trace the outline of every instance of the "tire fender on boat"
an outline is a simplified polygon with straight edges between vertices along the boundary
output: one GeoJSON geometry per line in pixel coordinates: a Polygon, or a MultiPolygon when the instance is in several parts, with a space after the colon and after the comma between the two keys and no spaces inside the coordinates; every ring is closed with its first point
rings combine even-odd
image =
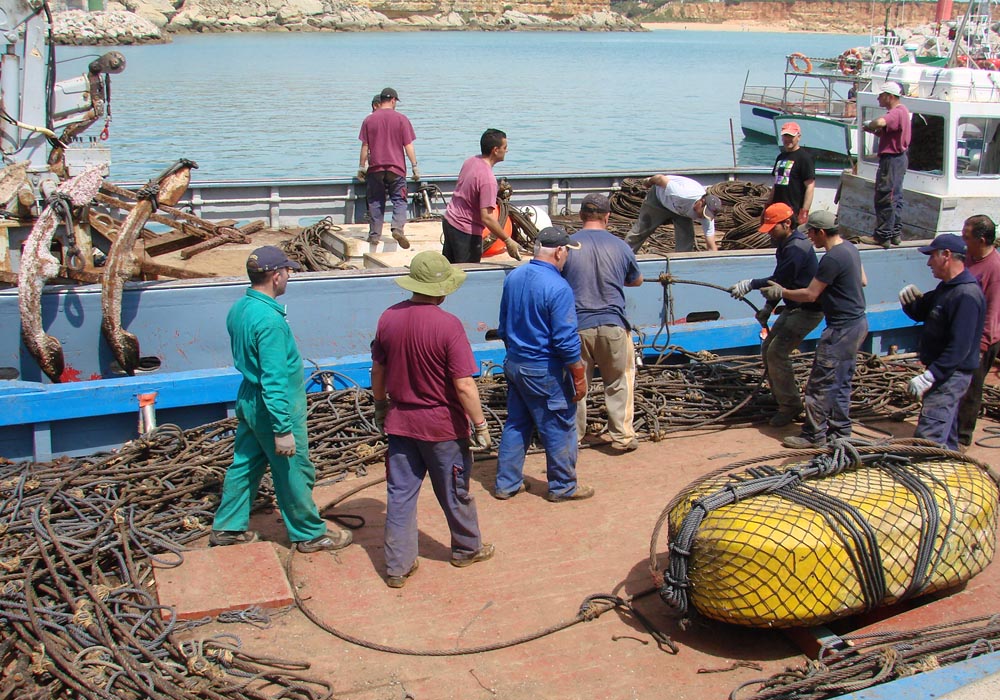
{"type": "Polygon", "coordinates": [[[847,75],[853,75],[857,73],[861,70],[863,63],[862,55],[858,49],[853,48],[844,52],[840,57],[838,67],[842,74],[847,75]]]}
{"type": "Polygon", "coordinates": [[[788,62],[790,66],[794,71],[804,73],[811,73],[813,65],[810,59],[802,53],[798,52],[788,55],[788,62]]]}

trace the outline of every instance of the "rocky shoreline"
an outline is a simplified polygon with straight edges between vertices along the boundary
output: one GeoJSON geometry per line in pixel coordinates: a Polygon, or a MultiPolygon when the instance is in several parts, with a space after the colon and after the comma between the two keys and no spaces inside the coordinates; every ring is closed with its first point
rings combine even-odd
{"type": "Polygon", "coordinates": [[[171,34],[184,33],[311,31],[400,31],[415,30],[468,31],[555,30],[578,31],[644,31],[642,26],[615,12],[599,11],[558,18],[509,10],[494,14],[477,14],[452,12],[393,18],[367,7],[337,0],[289,0],[279,5],[242,0],[223,2],[216,0],[187,0],[176,7],[168,0],[127,0],[123,3],[109,1],[106,11],[98,12],[75,10],[54,13],[53,38],[58,45],[124,45],[169,42],[171,34]]]}

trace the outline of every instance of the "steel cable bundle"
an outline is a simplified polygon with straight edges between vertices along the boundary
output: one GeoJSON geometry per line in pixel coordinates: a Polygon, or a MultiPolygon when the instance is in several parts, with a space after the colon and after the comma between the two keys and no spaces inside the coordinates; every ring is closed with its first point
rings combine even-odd
{"type": "Polygon", "coordinates": [[[840,635],[838,640],[844,644],[836,649],[823,645],[817,661],[809,661],[804,667],[787,669],[766,679],[749,681],[740,685],[729,694],[730,700],[825,700],[909,676],[930,671],[985,654],[993,653],[1000,643],[1000,616],[990,615],[906,631],[840,635]],[[741,693],[752,686],[758,686],[757,692],[741,693]]]}
{"type": "MultiPolygon", "coordinates": [[[[769,186],[740,181],[718,183],[707,188],[708,192],[719,197],[723,204],[723,210],[716,215],[715,222],[717,233],[718,245],[721,250],[749,249],[772,247],[769,235],[759,233],[758,228],[765,204],[770,194],[769,186]]],[[[624,178],[619,189],[610,196],[611,213],[609,217],[608,230],[621,238],[625,237],[638,217],[641,206],[649,190],[644,183],[647,178],[624,178]]],[[[661,256],[675,251],[676,245],[673,224],[666,224],[657,228],[640,249],[640,253],[661,256]]],[[[553,218],[553,222],[565,228],[572,233],[581,227],[578,215],[567,214],[553,218]]],[[[705,250],[703,236],[695,235],[696,250],[705,250]]]]}
{"type": "MultiPolygon", "coordinates": [[[[752,627],[811,626],[957,585],[983,570],[993,560],[999,491],[987,468],[923,440],[902,440],[883,443],[835,441],[830,448],[772,455],[719,470],[697,480],[680,492],[666,509],[670,525],[670,562],[662,577],[661,596],[678,615],[686,615],[689,599],[705,617],[752,627]],[[798,457],[811,453],[810,462],[775,467],[762,462],[798,457]]],[[[658,577],[655,551],[662,515],[651,543],[651,567],[658,577]]]]}
{"type": "Polygon", "coordinates": [[[290,259],[300,263],[305,271],[319,271],[349,269],[356,268],[328,252],[322,244],[322,237],[324,233],[332,233],[342,230],[339,226],[335,225],[331,217],[326,217],[318,222],[302,230],[292,238],[280,243],[280,247],[290,259]]]}

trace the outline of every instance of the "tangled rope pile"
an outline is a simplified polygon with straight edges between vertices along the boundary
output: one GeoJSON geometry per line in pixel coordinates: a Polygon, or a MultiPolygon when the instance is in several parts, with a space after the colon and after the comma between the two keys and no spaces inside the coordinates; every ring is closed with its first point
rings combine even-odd
{"type": "Polygon", "coordinates": [[[332,218],[328,216],[316,223],[304,229],[291,239],[281,242],[280,247],[290,259],[300,263],[305,271],[318,271],[356,269],[356,267],[328,252],[322,244],[322,234],[342,231],[341,227],[334,224],[332,218]]]}
{"type": "MultiPolygon", "coordinates": [[[[187,431],[168,425],[110,455],[60,460],[44,464],[0,462],[0,675],[0,697],[163,698],[179,700],[287,697],[330,698],[331,684],[298,674],[309,664],[247,655],[232,636],[179,643],[173,636],[180,623],[157,603],[150,562],[169,567],[182,561],[184,545],[208,533],[224,474],[232,458],[235,420],[229,419],[187,431]]],[[[385,448],[372,423],[370,392],[346,390],[313,395],[308,403],[311,441],[320,479],[331,481],[366,472],[367,466],[381,461],[385,448]]],[[[273,490],[268,479],[255,507],[267,507],[272,501],[273,490]]]]}
{"type": "MultiPolygon", "coordinates": [[[[279,696],[329,697],[329,684],[296,674],[308,665],[246,655],[231,637],[181,644],[174,639],[178,623],[158,606],[149,563],[179,564],[186,544],[208,534],[225,471],[232,459],[236,419],[227,419],[188,430],[166,425],[110,455],[62,459],[42,464],[0,462],[0,697],[59,697],[72,693],[83,698],[270,698],[261,688],[266,681],[279,696]]],[[[642,440],[659,440],[681,430],[716,428],[765,420],[775,408],[770,395],[761,388],[760,357],[717,357],[664,347],[662,359],[684,359],[687,364],[644,366],[637,376],[636,427],[642,440]]],[[[376,431],[371,391],[358,388],[311,393],[308,402],[310,449],[320,483],[365,475],[370,467],[384,462],[385,439],[376,431]]],[[[866,355],[859,359],[851,411],[859,417],[894,417],[911,414],[917,407],[904,392],[907,380],[921,369],[915,363],[895,362],[866,355]]],[[[495,445],[506,417],[506,385],[494,366],[479,381],[482,400],[495,445]]],[[[596,381],[591,391],[587,421],[597,426],[605,421],[601,384],[596,381]]],[[[273,488],[266,476],[254,508],[271,507],[273,488]]],[[[795,358],[796,372],[804,378],[813,357],[807,353],[795,358]]],[[[316,372],[312,381],[333,387],[332,372],[316,372]]],[[[987,400],[987,412],[999,409],[987,400]]]]}
{"type": "MultiPolygon", "coordinates": [[[[732,250],[771,247],[770,237],[757,231],[760,219],[770,192],[769,187],[748,182],[720,182],[706,190],[719,197],[724,206],[715,219],[718,243],[721,250],[732,250]]],[[[638,217],[641,205],[650,189],[644,184],[646,178],[624,178],[619,191],[610,196],[611,212],[609,217],[608,230],[621,238],[625,237],[638,217]]],[[[639,252],[661,256],[675,251],[676,242],[672,223],[659,227],[644,243],[639,252]]],[[[573,233],[582,226],[577,214],[552,217],[553,222],[573,233]]],[[[703,236],[695,236],[696,250],[704,250],[703,236]]]]}
{"type": "Polygon", "coordinates": [[[738,686],[729,696],[730,700],[824,700],[901,678],[907,677],[995,651],[1000,644],[1000,615],[978,617],[904,632],[890,632],[839,636],[838,642],[847,643],[835,649],[828,646],[822,647],[817,661],[811,661],[799,668],[790,668],[767,679],[749,681],[738,686]],[[749,694],[741,692],[755,686],[759,689],[749,694]]]}

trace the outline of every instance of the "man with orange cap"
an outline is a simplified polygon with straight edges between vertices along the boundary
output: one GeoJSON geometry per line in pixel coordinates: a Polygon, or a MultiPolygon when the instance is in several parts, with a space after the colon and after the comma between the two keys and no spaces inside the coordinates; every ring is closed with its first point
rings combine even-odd
{"type": "MultiPolygon", "coordinates": [[[[788,425],[802,412],[803,406],[801,395],[796,384],[790,356],[824,316],[819,302],[803,302],[787,301],[762,345],[761,356],[772,392],[778,405],[778,411],[770,418],[770,425],[777,427],[788,425]]],[[[767,233],[776,245],[776,265],[771,277],[743,280],[730,288],[731,296],[741,300],[750,290],[761,289],[774,281],[786,289],[800,289],[808,286],[817,272],[817,257],[812,244],[803,231],[795,229],[793,209],[787,203],[775,203],[766,208],[760,231],[767,233]]],[[[775,305],[769,301],[757,316],[764,326],[775,305]]]]}
{"type": "Polygon", "coordinates": [[[769,203],[785,203],[793,209],[796,225],[805,224],[812,204],[815,186],[815,166],[812,156],[800,146],[801,128],[797,122],[786,122],[781,127],[780,135],[782,142],[782,149],[776,158],[772,171],[773,185],[769,203]]]}

